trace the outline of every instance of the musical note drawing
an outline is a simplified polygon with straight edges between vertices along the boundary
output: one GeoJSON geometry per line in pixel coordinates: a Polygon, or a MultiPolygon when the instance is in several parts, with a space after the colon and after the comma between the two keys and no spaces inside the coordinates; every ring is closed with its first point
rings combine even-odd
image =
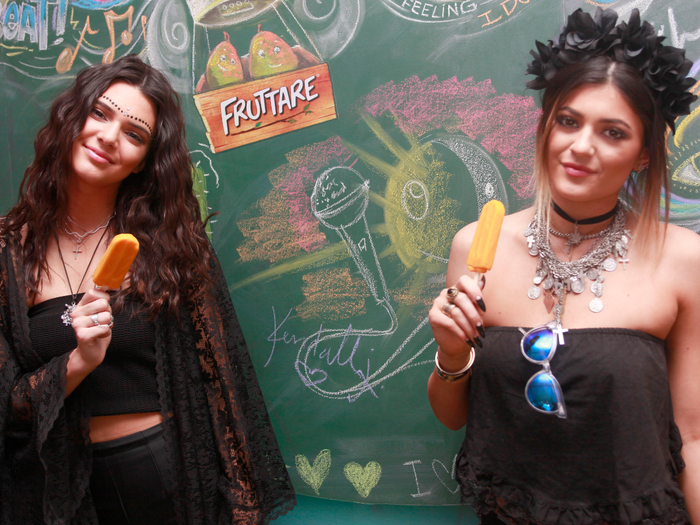
{"type": "MultiPolygon", "coordinates": [[[[122,21],[128,19],[128,27],[121,33],[120,38],[122,44],[127,45],[131,43],[133,36],[131,30],[133,19],[134,6],[132,4],[125,13],[118,15],[115,11],[111,10],[104,13],[104,16],[107,23],[111,43],[111,47],[106,50],[102,59],[102,63],[107,64],[112,63],[114,57],[116,44],[115,37],[115,30],[114,26],[116,22],[122,21]]],[[[142,16],[142,24],[144,23],[142,16]]]]}
{"type": "Polygon", "coordinates": [[[100,30],[92,30],[90,26],[90,19],[88,15],[75,49],[71,49],[70,47],[66,47],[60,54],[56,63],[56,69],[59,74],[63,74],[67,72],[71,69],[83,41],[86,31],[91,35],[95,34],[100,30]]]}

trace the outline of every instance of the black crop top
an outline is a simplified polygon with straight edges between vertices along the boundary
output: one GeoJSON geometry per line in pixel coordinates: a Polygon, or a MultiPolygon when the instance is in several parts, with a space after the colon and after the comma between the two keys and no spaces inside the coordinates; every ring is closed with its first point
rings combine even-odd
{"type": "MultiPolygon", "coordinates": [[[[114,315],[115,319],[111,341],[104,360],[84,381],[90,390],[91,416],[98,416],[160,411],[155,365],[155,328],[143,312],[138,312],[140,303],[127,300],[124,309],[114,315]]],[[[77,342],[73,328],[63,324],[61,316],[70,300],[70,295],[47,300],[31,307],[28,312],[31,342],[33,348],[42,360],[46,362],[76,348],[77,342]]]]}

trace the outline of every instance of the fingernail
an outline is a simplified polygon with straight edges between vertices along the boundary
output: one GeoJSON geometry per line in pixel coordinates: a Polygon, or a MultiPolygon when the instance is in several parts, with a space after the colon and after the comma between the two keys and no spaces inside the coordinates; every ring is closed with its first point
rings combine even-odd
{"type": "Polygon", "coordinates": [[[480,296],[479,296],[476,298],[476,302],[480,309],[484,312],[486,312],[486,307],[482,297],[480,296]]]}
{"type": "Polygon", "coordinates": [[[480,289],[483,289],[485,286],[486,281],[485,274],[482,274],[480,279],[479,284],[480,289]]]}
{"type": "Polygon", "coordinates": [[[474,340],[479,348],[483,348],[483,345],[480,338],[477,336],[475,336],[474,340]]]}
{"type": "Polygon", "coordinates": [[[467,338],[466,340],[467,344],[468,344],[473,348],[475,348],[475,344],[471,339],[467,338]]]}
{"type": "Polygon", "coordinates": [[[480,336],[484,338],[486,337],[486,334],[484,329],[482,323],[478,323],[476,326],[476,328],[480,336]]]}

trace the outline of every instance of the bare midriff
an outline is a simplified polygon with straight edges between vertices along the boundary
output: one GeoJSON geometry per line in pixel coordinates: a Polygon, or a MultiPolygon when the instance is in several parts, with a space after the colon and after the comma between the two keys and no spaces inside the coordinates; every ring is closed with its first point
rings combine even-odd
{"type": "Polygon", "coordinates": [[[96,416],[91,418],[90,425],[90,436],[92,443],[97,443],[121,438],[152,427],[162,422],[164,417],[158,412],[148,412],[144,413],[127,414],[108,416],[96,416]]]}

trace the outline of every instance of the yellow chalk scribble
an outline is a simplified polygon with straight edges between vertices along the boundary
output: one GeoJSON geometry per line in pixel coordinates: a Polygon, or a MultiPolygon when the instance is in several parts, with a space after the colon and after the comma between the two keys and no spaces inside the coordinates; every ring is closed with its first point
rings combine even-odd
{"type": "Polygon", "coordinates": [[[696,107],[689,115],[683,118],[678,126],[674,135],[674,142],[677,147],[681,147],[686,129],[700,113],[700,107],[696,107]]]}
{"type": "Polygon", "coordinates": [[[307,320],[322,317],[327,321],[332,321],[357,316],[365,313],[365,299],[371,294],[364,279],[360,276],[352,276],[349,268],[330,268],[311,273],[303,276],[304,284],[303,290],[306,300],[300,305],[296,307],[296,312],[302,319],[307,320]]]}
{"type": "Polygon", "coordinates": [[[384,209],[387,231],[399,257],[406,267],[411,268],[429,258],[436,262],[442,260],[443,265],[436,264],[431,267],[436,272],[444,271],[444,263],[448,257],[452,238],[462,225],[458,212],[462,204],[448,195],[448,186],[452,175],[446,168],[441,156],[431,143],[421,145],[410,137],[405,137],[411,146],[408,151],[390,137],[372,117],[363,114],[364,120],[377,137],[398,160],[396,165],[383,162],[353,145],[346,143],[346,147],[387,179],[385,194],[382,201],[375,196],[372,200],[384,209]]]}
{"type": "Polygon", "coordinates": [[[313,466],[310,465],[308,459],[303,455],[296,455],[295,460],[296,468],[302,480],[310,486],[318,496],[320,487],[330,471],[331,461],[331,453],[329,449],[325,449],[320,451],[316,458],[314,459],[313,466]]]}
{"type": "Polygon", "coordinates": [[[334,263],[341,260],[350,258],[346,242],[339,242],[335,244],[309,254],[303,254],[277,264],[266,270],[257,273],[230,286],[229,285],[229,292],[255,283],[270,280],[285,275],[308,270],[309,268],[322,266],[334,263]]]}
{"type": "Polygon", "coordinates": [[[380,479],[382,469],[379,463],[370,460],[364,468],[359,464],[355,462],[351,462],[345,465],[344,472],[346,478],[350,481],[361,497],[366,498],[368,497],[372,489],[376,486],[380,479]]]}

